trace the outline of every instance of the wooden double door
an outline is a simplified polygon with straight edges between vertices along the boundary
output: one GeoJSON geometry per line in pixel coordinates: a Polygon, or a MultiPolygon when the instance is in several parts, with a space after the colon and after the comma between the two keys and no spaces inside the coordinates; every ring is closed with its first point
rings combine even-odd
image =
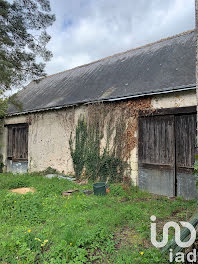
{"type": "Polygon", "coordinates": [[[194,167],[196,144],[196,114],[194,106],[193,108],[180,109],[181,112],[176,111],[162,111],[151,116],[143,116],[139,118],[139,185],[141,189],[147,190],[152,193],[169,196],[170,197],[181,196],[187,199],[192,199],[197,197],[196,182],[194,172],[194,167]]]}

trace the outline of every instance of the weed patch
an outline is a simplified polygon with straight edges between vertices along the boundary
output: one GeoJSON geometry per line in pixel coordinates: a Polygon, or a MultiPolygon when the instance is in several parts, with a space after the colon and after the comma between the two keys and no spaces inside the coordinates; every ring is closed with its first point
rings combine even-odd
{"type": "Polygon", "coordinates": [[[20,263],[27,264],[31,263],[42,264],[59,264],[108,263],[161,264],[167,263],[166,258],[161,253],[150,245],[150,217],[153,213],[162,223],[173,218],[175,221],[182,220],[188,220],[194,212],[197,205],[194,201],[185,201],[181,199],[170,199],[142,192],[133,187],[126,191],[121,184],[115,184],[110,186],[111,192],[104,197],[99,197],[92,195],[86,196],[81,192],[77,192],[68,197],[63,197],[61,192],[71,189],[77,189],[82,190],[91,188],[88,186],[80,186],[70,181],[56,178],[48,179],[42,176],[35,174],[16,175],[8,174],[0,174],[0,219],[1,223],[0,228],[0,263],[18,264],[20,263]],[[9,188],[24,185],[35,188],[36,192],[21,195],[9,192],[9,188]]]}

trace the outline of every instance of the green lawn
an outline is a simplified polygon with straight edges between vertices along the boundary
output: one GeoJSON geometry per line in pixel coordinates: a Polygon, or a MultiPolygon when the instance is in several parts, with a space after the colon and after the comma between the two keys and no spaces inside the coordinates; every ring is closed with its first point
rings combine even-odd
{"type": "Polygon", "coordinates": [[[86,196],[81,192],[77,193],[70,198],[62,197],[61,192],[69,189],[76,188],[80,190],[87,189],[92,189],[91,185],[84,186],[80,186],[65,180],[53,179],[47,179],[42,176],[34,174],[24,175],[0,174],[0,181],[0,263],[48,263],[52,264],[67,263],[84,263],[143,264],[168,263],[164,256],[162,256],[160,251],[151,246],[150,239],[150,215],[156,215],[161,227],[168,220],[188,220],[196,210],[196,203],[192,201],[185,201],[181,199],[170,199],[158,196],[154,196],[144,193],[133,187],[128,193],[124,191],[121,185],[111,185],[111,193],[104,197],[97,197],[93,195],[86,196]],[[27,194],[23,195],[11,193],[8,190],[12,188],[23,187],[34,187],[37,191],[33,194],[27,194]]]}

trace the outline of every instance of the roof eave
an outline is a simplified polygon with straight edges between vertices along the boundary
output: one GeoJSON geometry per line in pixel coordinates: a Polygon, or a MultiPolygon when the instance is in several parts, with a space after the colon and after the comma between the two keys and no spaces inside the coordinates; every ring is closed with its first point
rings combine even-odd
{"type": "Polygon", "coordinates": [[[163,91],[156,91],[145,93],[132,95],[128,95],[121,97],[115,97],[104,99],[106,98],[100,98],[96,100],[90,101],[87,100],[85,101],[76,102],[72,104],[63,105],[52,107],[48,107],[39,109],[35,109],[21,112],[18,112],[7,114],[6,117],[16,116],[19,115],[23,115],[33,113],[42,112],[52,110],[59,110],[65,108],[72,107],[84,104],[84,105],[89,104],[107,102],[113,102],[131,99],[148,96],[158,95],[184,91],[192,90],[196,89],[196,84],[188,84],[190,85],[181,86],[173,88],[169,88],[163,91]]]}

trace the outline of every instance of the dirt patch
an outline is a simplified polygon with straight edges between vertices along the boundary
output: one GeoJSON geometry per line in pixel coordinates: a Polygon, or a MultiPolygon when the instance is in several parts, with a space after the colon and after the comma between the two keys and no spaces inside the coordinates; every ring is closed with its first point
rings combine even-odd
{"type": "Polygon", "coordinates": [[[14,189],[8,190],[13,193],[23,194],[30,193],[28,192],[34,193],[35,191],[35,189],[33,188],[32,188],[25,187],[21,188],[14,189]]]}
{"type": "Polygon", "coordinates": [[[114,238],[116,241],[117,242],[116,247],[117,250],[121,248],[123,246],[128,246],[130,247],[139,246],[143,248],[149,248],[150,246],[150,241],[147,240],[141,237],[139,233],[133,229],[126,227],[120,231],[115,233],[114,236],[114,238]]]}
{"type": "Polygon", "coordinates": [[[89,184],[88,183],[88,179],[83,179],[85,180],[79,180],[75,181],[75,183],[81,186],[89,184]]]}

